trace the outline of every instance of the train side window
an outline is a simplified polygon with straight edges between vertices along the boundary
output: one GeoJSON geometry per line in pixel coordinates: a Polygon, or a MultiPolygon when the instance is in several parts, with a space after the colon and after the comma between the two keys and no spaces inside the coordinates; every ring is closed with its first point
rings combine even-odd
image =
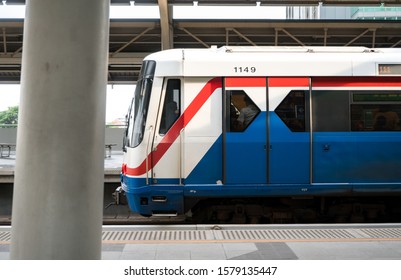
{"type": "Polygon", "coordinates": [[[285,124],[292,132],[306,132],[305,125],[305,91],[291,91],[275,110],[275,112],[285,124]]]}
{"type": "Polygon", "coordinates": [[[317,90],[312,92],[313,120],[313,130],[317,132],[329,132],[350,131],[350,126],[349,122],[350,118],[349,101],[349,91],[329,90],[317,90]]]}
{"type": "Polygon", "coordinates": [[[232,132],[241,132],[245,130],[254,120],[260,112],[260,110],[248,95],[242,90],[228,90],[226,92],[229,97],[229,108],[226,110],[229,110],[229,122],[227,125],[227,131],[232,132]]]}
{"type": "Polygon", "coordinates": [[[170,79],[167,83],[164,102],[163,107],[162,116],[160,125],[159,134],[164,135],[172,126],[180,116],[180,107],[181,87],[181,83],[179,79],[170,79]]]}
{"type": "Polygon", "coordinates": [[[351,113],[351,131],[401,131],[400,123],[401,111],[401,92],[373,92],[354,92],[352,96],[351,113]]]}

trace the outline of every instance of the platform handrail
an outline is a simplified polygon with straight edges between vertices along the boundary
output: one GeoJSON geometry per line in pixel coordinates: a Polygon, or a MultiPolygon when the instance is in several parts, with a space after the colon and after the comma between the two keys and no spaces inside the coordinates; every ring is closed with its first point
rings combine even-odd
{"type": "Polygon", "coordinates": [[[16,147],[16,144],[12,143],[0,143],[0,158],[9,157],[10,157],[11,153],[11,149],[14,147],[16,147]],[[7,153],[4,153],[4,151],[7,151],[7,153]]]}
{"type": "Polygon", "coordinates": [[[117,144],[111,143],[107,143],[109,144],[105,144],[105,149],[108,149],[109,152],[107,156],[106,154],[105,157],[111,158],[112,151],[112,147],[117,146],[117,144]]]}

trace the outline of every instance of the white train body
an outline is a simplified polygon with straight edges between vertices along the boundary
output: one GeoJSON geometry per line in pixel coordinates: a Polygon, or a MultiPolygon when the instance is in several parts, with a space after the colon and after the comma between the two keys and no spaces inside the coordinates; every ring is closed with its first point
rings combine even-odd
{"type": "Polygon", "coordinates": [[[127,196],[131,209],[145,215],[163,214],[167,215],[187,212],[199,200],[211,197],[252,197],[340,195],[346,193],[399,191],[401,187],[401,176],[394,173],[397,168],[401,168],[401,160],[394,158],[401,155],[401,148],[397,148],[396,142],[401,141],[400,130],[379,132],[372,125],[377,110],[375,106],[386,106],[401,113],[401,51],[396,49],[279,47],[223,47],[207,49],[176,49],[159,52],[146,57],[140,79],[147,82],[138,84],[129,116],[122,176],[122,184],[127,196]],[[258,111],[252,122],[247,127],[237,128],[238,119],[231,123],[229,110],[234,106],[237,116],[245,105],[243,98],[249,98],[258,111]],[[380,157],[388,171],[373,171],[372,176],[362,173],[375,169],[377,162],[373,159],[366,163],[368,149],[374,149],[373,157],[380,157]],[[168,128],[166,115],[167,98],[177,104],[175,121],[168,128]],[[330,101],[344,114],[338,117],[340,124],[328,124],[327,128],[321,123],[330,121],[330,101]],[[354,126],[364,113],[363,132],[356,131],[354,126]],[[362,162],[354,159],[356,155],[350,149],[359,144],[362,162]],[[291,99],[296,100],[295,110],[284,104],[291,99]],[[383,144],[395,150],[391,157],[383,144]],[[341,162],[352,159],[349,165],[341,162]],[[356,170],[363,164],[363,172],[356,170]],[[139,102],[145,95],[148,100],[139,102]],[[321,111],[324,107],[328,115],[321,111]],[[166,97],[169,90],[171,97],[166,97]]]}

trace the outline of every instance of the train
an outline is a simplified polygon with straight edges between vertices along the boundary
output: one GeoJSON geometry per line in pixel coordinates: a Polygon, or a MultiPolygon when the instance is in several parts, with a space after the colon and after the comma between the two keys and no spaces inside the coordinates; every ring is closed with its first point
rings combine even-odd
{"type": "Polygon", "coordinates": [[[151,54],[144,59],[127,117],[127,128],[124,135],[124,153],[118,197],[124,196],[131,210],[144,216],[167,216],[185,215],[191,218],[239,222],[252,222],[309,221],[320,215],[342,217],[376,217],[382,215],[385,207],[377,202],[382,197],[399,197],[401,190],[401,49],[384,49],[360,47],[254,47],[224,46],[205,49],[170,49],[151,54]],[[356,197],[363,198],[355,202],[356,197]]]}

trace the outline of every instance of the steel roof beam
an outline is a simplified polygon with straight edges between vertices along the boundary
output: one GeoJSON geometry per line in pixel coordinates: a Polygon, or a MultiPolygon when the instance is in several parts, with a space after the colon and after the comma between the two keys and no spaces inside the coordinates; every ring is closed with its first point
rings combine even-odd
{"type": "MultiPolygon", "coordinates": [[[[276,28],[276,31],[281,31],[291,38],[292,39],[302,46],[304,46],[306,45],[297,38],[285,29],[283,28],[276,28]]],[[[278,43],[278,42],[279,41],[275,42],[278,43]]]]}
{"type": "Polygon", "coordinates": [[[4,27],[2,28],[3,38],[3,53],[6,54],[7,54],[7,43],[6,32],[6,28],[4,27]]]}
{"type": "Polygon", "coordinates": [[[13,51],[12,57],[14,57],[18,55],[20,52],[21,54],[21,52],[23,48],[22,46],[19,48],[14,52],[13,51]]]}
{"type": "Polygon", "coordinates": [[[238,35],[238,36],[246,41],[250,44],[254,46],[257,46],[257,44],[256,44],[251,40],[247,37],[234,28],[228,28],[225,30],[232,31],[238,35]]]}
{"type": "Polygon", "coordinates": [[[324,28],[324,39],[323,46],[327,46],[328,32],[328,28],[324,28]]]}
{"type": "Polygon", "coordinates": [[[160,16],[161,38],[161,49],[164,50],[173,48],[173,34],[172,13],[172,6],[168,4],[168,0],[158,0],[159,8],[160,12],[160,16]]]}
{"type": "Polygon", "coordinates": [[[350,45],[356,41],[360,38],[362,37],[369,32],[373,30],[371,29],[366,29],[366,30],[356,37],[350,41],[346,44],[345,45],[345,46],[349,46],[350,45]]]}
{"type": "Polygon", "coordinates": [[[128,42],[117,50],[111,54],[111,57],[113,57],[117,54],[123,50],[131,44],[136,41],[149,31],[153,29],[152,27],[149,27],[143,31],[128,42]]]}
{"type": "Polygon", "coordinates": [[[372,32],[373,32],[372,37],[372,48],[375,48],[376,34],[376,29],[373,29],[372,32]]]}
{"type": "Polygon", "coordinates": [[[396,47],[401,44],[401,40],[400,40],[394,44],[389,47],[392,48],[396,47]]]}
{"type": "MultiPolygon", "coordinates": [[[[362,20],[358,21],[346,20],[315,20],[311,21],[295,20],[291,21],[281,20],[200,20],[178,19],[174,21],[174,38],[173,43],[175,48],[193,48],[229,45],[256,45],[260,46],[277,45],[335,46],[354,45],[380,48],[401,47],[401,21],[384,21],[362,20]],[[367,32],[371,31],[372,35],[367,32]]],[[[146,54],[161,51],[161,26],[160,19],[115,19],[110,21],[109,60],[112,72],[110,82],[129,82],[134,83],[136,79],[135,72],[130,72],[129,65],[134,68],[139,66],[146,54]],[[119,65],[127,65],[127,67],[120,68],[122,72],[114,71],[119,65]]],[[[6,67],[0,67],[0,82],[8,80],[12,83],[19,78],[18,73],[12,74],[6,64],[19,64],[22,51],[23,26],[23,20],[0,20],[0,65],[6,65],[6,67]],[[4,53],[4,45],[6,45],[6,53],[4,53]]]]}
{"type": "Polygon", "coordinates": [[[211,47],[210,46],[204,42],[199,38],[195,35],[188,31],[187,29],[183,28],[178,28],[183,31],[189,35],[193,38],[198,42],[200,43],[207,48],[211,47]]]}

